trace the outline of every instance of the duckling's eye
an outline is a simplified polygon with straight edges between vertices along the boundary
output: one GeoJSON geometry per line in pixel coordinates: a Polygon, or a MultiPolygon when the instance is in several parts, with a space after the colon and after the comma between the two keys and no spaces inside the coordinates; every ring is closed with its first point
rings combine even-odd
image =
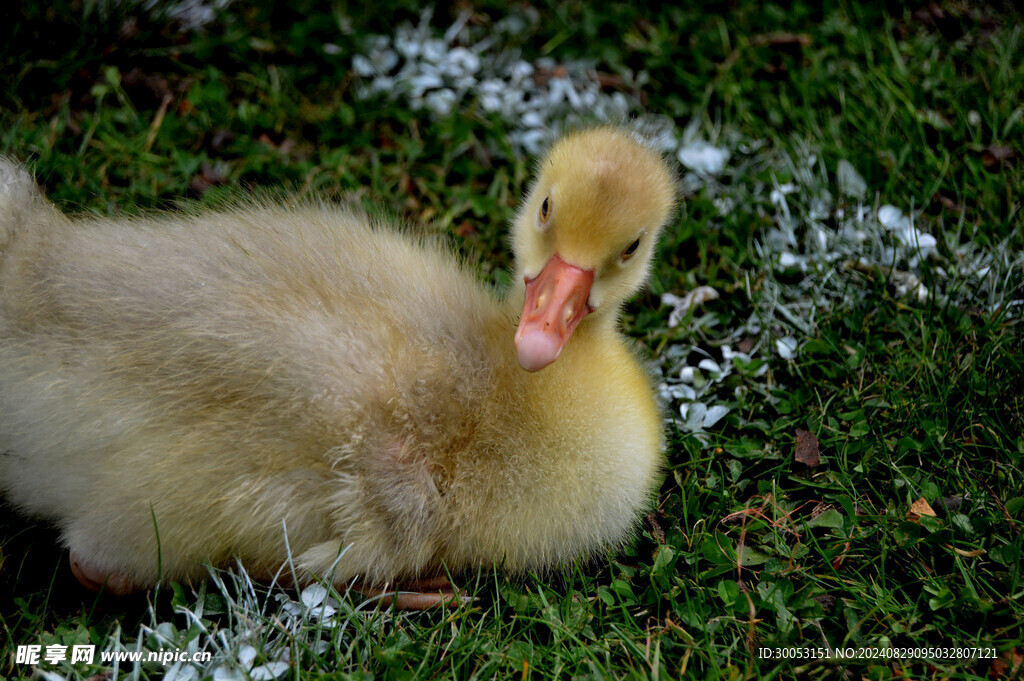
{"type": "Polygon", "coordinates": [[[623,261],[627,260],[633,256],[636,252],[638,248],[640,243],[640,239],[636,238],[627,248],[622,251],[621,257],[623,261]]]}
{"type": "Polygon", "coordinates": [[[541,208],[540,215],[540,219],[542,223],[546,223],[550,215],[550,197],[546,197],[543,202],[541,208]]]}

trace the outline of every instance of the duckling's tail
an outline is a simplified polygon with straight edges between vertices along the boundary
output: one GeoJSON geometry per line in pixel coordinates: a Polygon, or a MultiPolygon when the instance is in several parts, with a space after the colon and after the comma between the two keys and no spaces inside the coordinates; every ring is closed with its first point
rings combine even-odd
{"type": "Polygon", "coordinates": [[[24,167],[9,159],[0,156],[0,257],[4,253],[18,231],[19,227],[32,212],[45,205],[45,200],[28,171],[24,167]]]}

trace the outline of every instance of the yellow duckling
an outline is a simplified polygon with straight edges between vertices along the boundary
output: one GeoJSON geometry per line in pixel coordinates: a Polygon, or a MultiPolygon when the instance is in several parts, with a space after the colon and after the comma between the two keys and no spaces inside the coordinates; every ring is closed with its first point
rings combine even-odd
{"type": "MultiPolygon", "coordinates": [[[[291,554],[300,572],[377,586],[430,578],[476,565],[498,565],[515,572],[560,566],[625,542],[650,499],[662,459],[663,433],[650,378],[616,327],[621,306],[644,282],[659,232],[672,212],[675,175],[663,159],[628,132],[606,126],[567,135],[552,147],[512,227],[518,282],[502,302],[446,249],[374,223],[359,213],[319,204],[288,208],[262,205],[184,216],[68,219],[42,198],[27,172],[0,160],[0,487],[19,509],[52,519],[60,528],[77,578],[89,587],[123,594],[166,579],[193,580],[205,575],[204,561],[223,566],[235,555],[256,575],[273,576],[291,554]]],[[[399,607],[424,607],[452,597],[444,591],[404,596],[399,607]]]]}

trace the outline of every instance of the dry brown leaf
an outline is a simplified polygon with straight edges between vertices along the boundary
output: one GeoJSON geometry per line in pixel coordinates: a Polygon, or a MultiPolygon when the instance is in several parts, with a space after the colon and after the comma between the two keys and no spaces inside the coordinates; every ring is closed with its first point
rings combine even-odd
{"type": "Polygon", "coordinates": [[[223,185],[228,181],[228,174],[229,170],[226,164],[222,162],[213,163],[207,162],[203,162],[199,173],[193,177],[190,183],[190,190],[195,193],[201,195],[211,187],[223,185]]]}
{"type": "Polygon", "coordinates": [[[820,456],[819,443],[815,435],[809,431],[798,429],[796,432],[796,447],[795,460],[811,468],[816,467],[820,461],[820,456]]]}
{"type": "Polygon", "coordinates": [[[845,562],[846,559],[851,547],[851,542],[845,542],[843,545],[843,552],[833,560],[832,565],[833,569],[839,570],[845,562]]]}
{"type": "Polygon", "coordinates": [[[224,129],[215,129],[210,136],[209,146],[213,151],[218,152],[225,150],[236,138],[236,134],[230,130],[224,129]]]}
{"type": "Polygon", "coordinates": [[[625,89],[626,83],[622,77],[616,74],[600,71],[596,71],[594,74],[599,86],[602,90],[615,89],[625,89]]]}
{"type": "Polygon", "coordinates": [[[651,528],[653,536],[658,544],[666,544],[666,535],[655,512],[653,511],[646,515],[645,519],[651,528]]]}
{"type": "Polygon", "coordinates": [[[1008,145],[993,144],[982,150],[981,155],[983,163],[986,169],[990,170],[995,170],[1004,165],[1009,165],[1016,159],[1017,155],[1016,151],[1008,145]]]}
{"type": "Polygon", "coordinates": [[[992,661],[989,672],[989,677],[994,680],[1014,678],[1017,673],[1021,671],[1024,666],[1024,656],[1018,648],[1014,648],[1013,650],[1004,652],[1000,657],[992,661]]]}
{"type": "Polygon", "coordinates": [[[925,499],[923,496],[913,502],[907,516],[910,519],[915,521],[924,516],[936,517],[936,513],[925,499]]]}
{"type": "Polygon", "coordinates": [[[283,154],[288,154],[296,145],[295,141],[290,138],[284,137],[279,142],[274,140],[271,136],[266,133],[263,133],[256,139],[261,143],[278,151],[283,154]]]}
{"type": "Polygon", "coordinates": [[[753,45],[768,45],[774,47],[797,47],[801,48],[810,46],[813,42],[812,37],[808,34],[802,33],[780,32],[776,32],[767,34],[757,35],[752,38],[753,45]]]}
{"type": "Polygon", "coordinates": [[[963,505],[964,499],[964,495],[952,495],[942,499],[941,503],[947,512],[955,512],[963,505]]]}
{"type": "Polygon", "coordinates": [[[552,68],[538,68],[534,74],[534,81],[537,86],[542,87],[548,83],[553,78],[562,78],[567,77],[568,71],[565,65],[557,65],[552,68]]]}
{"type": "Polygon", "coordinates": [[[147,73],[138,67],[134,67],[121,76],[121,85],[130,99],[139,107],[148,109],[158,105],[166,99],[174,100],[174,93],[170,84],[166,77],[159,74],[147,73]]]}
{"type": "Polygon", "coordinates": [[[953,547],[954,552],[963,557],[977,557],[985,554],[987,552],[983,549],[965,550],[953,547]]]}

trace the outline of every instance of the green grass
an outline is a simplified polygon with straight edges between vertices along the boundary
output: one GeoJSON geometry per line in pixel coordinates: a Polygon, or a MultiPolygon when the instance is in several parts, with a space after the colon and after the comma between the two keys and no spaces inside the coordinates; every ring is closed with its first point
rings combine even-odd
{"type": "MultiPolygon", "coordinates": [[[[818,302],[807,335],[776,315],[758,339],[800,334],[801,350],[791,362],[772,355],[766,377],[735,371],[719,387],[731,413],[702,438],[673,430],[659,503],[633,546],[567,575],[510,582],[498,573],[471,578],[474,606],[444,613],[353,615],[343,635],[329,636],[309,622],[287,639],[296,674],[327,678],[832,678],[841,665],[812,660],[760,660],[758,647],[990,646],[1010,659],[1024,650],[1022,535],[1024,520],[1024,328],[1019,307],[992,305],[971,280],[943,277],[964,252],[1022,253],[1024,180],[1024,20],[1007,6],[948,3],[879,9],[870,3],[788,7],[739,1],[728,12],[564,2],[537,6],[541,19],[520,41],[526,57],[593,58],[603,72],[648,74],[642,91],[647,110],[671,117],[681,127],[697,117],[706,135],[767,143],[761,151],[734,155],[735,172],[688,195],[664,242],[650,290],[627,309],[627,329],[658,357],[674,344],[693,343],[718,356],[723,339],[801,278],[774,274],[754,246],[773,225],[766,189],[796,177],[789,163],[811,150],[832,185],[839,160],[850,161],[871,188],[865,203],[917,211],[916,225],[939,239],[939,262],[923,266],[924,282],[947,292],[924,302],[899,294],[887,269],[835,266],[839,295],[818,302]],[[671,330],[657,296],[712,285],[723,295],[671,330]],[[814,468],[793,461],[797,429],[815,434],[823,460],[814,468]],[[937,514],[912,521],[907,511],[922,496],[937,514]],[[721,195],[737,198],[738,206],[724,214],[714,203],[721,195]],[[992,148],[1010,149],[1008,161],[992,163],[992,148]]],[[[51,198],[64,209],[113,213],[172,207],[183,198],[215,203],[225,193],[264,187],[364,203],[450,237],[496,283],[508,279],[504,229],[529,178],[530,162],[507,147],[508,123],[475,112],[432,123],[396,102],[357,102],[351,64],[364,36],[419,17],[412,7],[325,11],[313,3],[291,2],[272,10],[239,3],[207,33],[183,37],[158,22],[83,16],[77,4],[25,5],[0,30],[0,152],[29,161],[51,198]],[[217,185],[203,193],[195,177],[217,185]]],[[[140,623],[164,622],[170,640],[196,638],[204,628],[244,629],[243,588],[208,586],[200,599],[180,588],[124,601],[83,596],[66,569],[54,531],[10,515],[0,520],[0,652],[24,643],[106,643],[112,633],[134,641],[140,623]],[[199,624],[179,613],[203,606],[199,624]]],[[[850,673],[868,678],[1010,678],[991,661],[913,660],[847,662],[850,673]]],[[[1024,278],[1018,268],[998,285],[1006,300],[1022,297],[1024,278]]],[[[27,676],[29,669],[0,654],[0,677],[27,676]]],[[[499,3],[473,5],[483,23],[502,16],[499,3]]],[[[100,670],[80,665],[61,669],[83,679],[100,670]]],[[[432,22],[442,31],[454,17],[438,9],[432,22]]]]}

